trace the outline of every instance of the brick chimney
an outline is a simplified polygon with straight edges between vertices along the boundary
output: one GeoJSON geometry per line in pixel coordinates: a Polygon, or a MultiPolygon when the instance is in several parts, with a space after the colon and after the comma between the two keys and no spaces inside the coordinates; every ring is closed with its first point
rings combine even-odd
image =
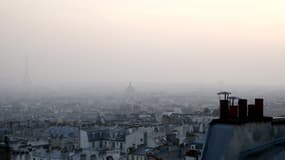
{"type": "Polygon", "coordinates": [[[238,103],[239,109],[239,119],[243,120],[247,119],[248,115],[248,111],[247,100],[245,99],[239,99],[238,103]]]}

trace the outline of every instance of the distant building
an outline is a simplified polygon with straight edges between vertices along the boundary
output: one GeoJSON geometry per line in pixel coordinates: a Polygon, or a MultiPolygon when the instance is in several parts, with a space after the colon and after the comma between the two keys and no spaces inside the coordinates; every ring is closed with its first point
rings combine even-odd
{"type": "Polygon", "coordinates": [[[151,153],[153,148],[145,146],[146,145],[143,145],[139,146],[139,147],[135,149],[131,149],[128,154],[127,160],[148,160],[148,156],[147,158],[148,154],[150,154],[151,153]]]}
{"type": "Polygon", "coordinates": [[[104,129],[100,129],[92,130],[87,132],[89,144],[93,150],[98,150],[96,151],[103,150],[116,150],[122,153],[126,152],[125,151],[125,139],[127,134],[127,130],[123,129],[111,129],[108,128],[104,129]]]}
{"type": "Polygon", "coordinates": [[[128,96],[133,96],[135,93],[135,89],[132,84],[131,81],[125,91],[125,94],[128,96]]]}
{"type": "Polygon", "coordinates": [[[80,130],[79,128],[64,126],[54,126],[56,127],[51,127],[47,129],[45,133],[49,141],[51,148],[59,148],[68,151],[72,151],[80,148],[80,130]]]}

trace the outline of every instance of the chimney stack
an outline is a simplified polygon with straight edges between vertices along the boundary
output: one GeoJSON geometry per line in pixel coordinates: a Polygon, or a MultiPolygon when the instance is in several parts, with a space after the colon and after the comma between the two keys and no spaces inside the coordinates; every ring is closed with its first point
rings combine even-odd
{"type": "Polygon", "coordinates": [[[263,118],[263,112],[264,104],[264,100],[261,98],[256,98],[255,100],[255,104],[256,118],[260,119],[263,118]]]}
{"type": "Polygon", "coordinates": [[[248,118],[251,120],[255,120],[256,118],[256,113],[255,104],[252,104],[248,105],[248,118]]]}
{"type": "Polygon", "coordinates": [[[239,117],[242,121],[243,120],[247,119],[248,115],[247,111],[248,112],[247,100],[245,99],[239,99],[238,103],[239,107],[239,117]]]}
{"type": "Polygon", "coordinates": [[[227,100],[220,100],[220,118],[222,119],[226,119],[230,116],[227,115],[229,114],[228,111],[229,105],[229,101],[227,100]]]}
{"type": "Polygon", "coordinates": [[[229,117],[232,119],[237,119],[238,117],[238,105],[236,100],[239,98],[236,97],[229,97],[230,102],[229,113],[229,117]]]}
{"type": "Polygon", "coordinates": [[[229,95],[232,93],[228,92],[219,92],[218,95],[219,95],[220,103],[220,119],[223,119],[224,120],[229,118],[229,95]]]}
{"type": "Polygon", "coordinates": [[[264,111],[263,113],[264,105],[264,99],[262,98],[256,98],[254,104],[249,104],[248,106],[248,100],[246,99],[240,99],[237,97],[229,96],[232,94],[229,92],[219,92],[218,95],[219,95],[220,103],[220,118],[221,120],[240,121],[245,121],[249,120],[252,121],[256,121],[263,120],[264,118],[264,111]]]}

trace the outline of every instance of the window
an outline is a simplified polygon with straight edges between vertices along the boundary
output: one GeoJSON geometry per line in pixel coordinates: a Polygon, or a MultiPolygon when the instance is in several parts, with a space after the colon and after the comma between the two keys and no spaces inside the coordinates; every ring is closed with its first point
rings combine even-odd
{"type": "Polygon", "coordinates": [[[101,149],[103,146],[103,145],[102,141],[100,141],[99,146],[101,149]]]}
{"type": "Polygon", "coordinates": [[[109,160],[113,160],[113,157],[109,156],[105,159],[109,160]]]}
{"type": "Polygon", "coordinates": [[[122,150],[123,149],[123,145],[121,141],[120,143],[120,149],[122,150]]]}
{"type": "Polygon", "coordinates": [[[96,160],[96,155],[92,155],[90,159],[91,160],[96,160]]]}

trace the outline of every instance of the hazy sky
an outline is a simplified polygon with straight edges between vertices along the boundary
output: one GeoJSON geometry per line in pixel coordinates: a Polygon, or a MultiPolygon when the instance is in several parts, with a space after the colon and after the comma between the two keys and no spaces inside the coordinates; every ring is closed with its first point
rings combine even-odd
{"type": "Polygon", "coordinates": [[[124,82],[153,82],[214,83],[221,81],[228,83],[285,85],[285,0],[160,0],[0,0],[0,85],[21,85],[24,76],[25,56],[29,56],[30,75],[34,84],[41,85],[82,84],[88,84],[117,81],[124,82]]]}

